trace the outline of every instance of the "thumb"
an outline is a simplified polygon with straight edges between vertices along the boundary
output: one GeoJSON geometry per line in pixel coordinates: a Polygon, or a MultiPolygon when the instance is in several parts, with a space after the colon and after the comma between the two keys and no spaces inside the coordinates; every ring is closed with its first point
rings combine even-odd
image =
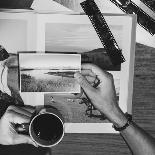
{"type": "Polygon", "coordinates": [[[14,144],[18,144],[25,143],[35,145],[33,146],[38,147],[38,145],[34,142],[32,140],[29,136],[20,134],[17,134],[15,138],[14,139],[14,144]]]}
{"type": "Polygon", "coordinates": [[[91,97],[96,91],[96,89],[95,88],[90,85],[92,84],[89,84],[89,83],[84,76],[83,76],[78,72],[77,71],[74,75],[75,78],[80,85],[89,97],[91,97]]]}

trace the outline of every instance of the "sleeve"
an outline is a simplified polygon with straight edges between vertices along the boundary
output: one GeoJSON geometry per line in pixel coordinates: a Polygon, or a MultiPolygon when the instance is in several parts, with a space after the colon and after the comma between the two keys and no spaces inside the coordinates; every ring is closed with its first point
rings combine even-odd
{"type": "Polygon", "coordinates": [[[2,92],[1,90],[0,92],[0,119],[2,117],[6,110],[10,105],[15,105],[16,101],[15,98],[12,97],[7,94],[2,92]]]}

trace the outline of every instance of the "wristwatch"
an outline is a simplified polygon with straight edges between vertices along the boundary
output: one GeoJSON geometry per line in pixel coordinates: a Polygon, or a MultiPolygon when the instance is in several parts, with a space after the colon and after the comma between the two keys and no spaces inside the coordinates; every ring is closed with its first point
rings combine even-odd
{"type": "Polygon", "coordinates": [[[125,113],[125,115],[127,119],[127,121],[125,125],[121,127],[116,127],[115,125],[111,126],[117,131],[122,131],[126,129],[130,124],[132,121],[132,115],[131,115],[127,113],[125,113]]]}

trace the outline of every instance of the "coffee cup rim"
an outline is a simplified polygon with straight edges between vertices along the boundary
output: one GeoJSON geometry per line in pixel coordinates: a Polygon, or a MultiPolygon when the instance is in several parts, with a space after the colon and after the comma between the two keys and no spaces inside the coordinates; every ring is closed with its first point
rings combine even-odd
{"type": "Polygon", "coordinates": [[[45,113],[40,113],[33,117],[30,123],[29,128],[29,133],[32,140],[33,141],[38,145],[42,147],[52,147],[56,145],[61,141],[64,136],[64,123],[61,118],[57,115],[51,112],[43,112],[45,113]],[[41,115],[45,115],[43,114],[48,114],[56,116],[61,122],[63,127],[63,132],[61,137],[56,143],[49,145],[44,145],[37,142],[33,137],[31,133],[31,129],[32,123],[34,120],[35,119],[37,119],[35,118],[41,115]]]}

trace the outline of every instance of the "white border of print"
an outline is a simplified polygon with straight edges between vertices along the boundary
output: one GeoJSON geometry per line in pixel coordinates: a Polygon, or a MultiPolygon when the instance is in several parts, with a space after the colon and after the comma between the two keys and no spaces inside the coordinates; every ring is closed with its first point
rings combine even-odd
{"type": "MultiPolygon", "coordinates": [[[[60,56],[64,56],[65,55],[66,57],[66,54],[61,54],[47,53],[19,53],[19,65],[20,79],[20,93],[22,94],[26,94],[24,95],[28,94],[26,95],[31,94],[42,94],[49,93],[53,94],[51,93],[58,94],[64,94],[68,95],[66,94],[76,93],[80,93],[81,89],[79,84],[79,86],[78,91],[66,92],[21,92],[21,79],[20,64],[20,54],[23,55],[37,55],[35,56],[39,55],[46,56],[44,55],[48,56],[46,55],[52,56],[56,55],[60,56]]],[[[70,54],[68,55],[80,57],[78,58],[79,60],[79,64],[77,64],[79,67],[79,72],[81,72],[81,55],[79,54],[70,54]]]]}

